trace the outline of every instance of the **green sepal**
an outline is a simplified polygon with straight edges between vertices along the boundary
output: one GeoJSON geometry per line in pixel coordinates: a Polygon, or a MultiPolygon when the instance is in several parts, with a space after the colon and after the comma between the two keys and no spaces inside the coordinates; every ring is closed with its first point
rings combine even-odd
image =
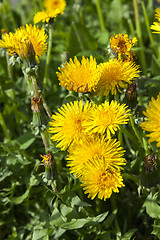
{"type": "Polygon", "coordinates": [[[57,177],[57,171],[55,163],[52,167],[49,167],[45,166],[45,178],[48,180],[55,180],[57,177]]]}
{"type": "Polygon", "coordinates": [[[34,128],[36,127],[41,128],[39,127],[46,126],[48,122],[48,121],[47,117],[44,111],[40,111],[42,112],[33,112],[33,119],[32,123],[34,128]]]}
{"type": "Polygon", "coordinates": [[[144,187],[149,188],[150,188],[154,186],[159,183],[160,183],[160,166],[158,163],[157,166],[155,169],[156,170],[151,171],[147,170],[143,167],[141,175],[141,182],[144,187]]]}

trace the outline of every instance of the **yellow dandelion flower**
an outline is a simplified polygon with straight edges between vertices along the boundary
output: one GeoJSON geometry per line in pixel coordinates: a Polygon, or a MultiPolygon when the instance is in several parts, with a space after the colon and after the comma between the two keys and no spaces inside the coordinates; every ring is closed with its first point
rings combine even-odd
{"type": "Polygon", "coordinates": [[[43,155],[39,155],[44,159],[41,161],[46,167],[51,168],[53,166],[54,162],[54,157],[53,157],[51,152],[47,153],[49,154],[43,155]]]}
{"type": "Polygon", "coordinates": [[[51,20],[55,18],[59,15],[63,13],[61,10],[57,9],[50,11],[43,11],[45,10],[36,13],[33,20],[35,25],[36,23],[40,22],[45,22],[47,23],[51,20]]]}
{"type": "Polygon", "coordinates": [[[158,7],[155,11],[155,13],[156,11],[155,16],[158,20],[158,22],[154,22],[153,25],[152,24],[150,28],[155,31],[152,32],[155,33],[160,34],[160,10],[158,7]]]}
{"type": "Polygon", "coordinates": [[[86,59],[83,55],[81,63],[79,62],[75,56],[74,60],[70,59],[70,61],[65,63],[61,68],[58,68],[60,72],[57,72],[57,75],[60,82],[59,85],[66,87],[67,90],[72,91],[72,90],[76,92],[90,92],[95,89],[101,75],[100,70],[97,66],[96,60],[91,55],[89,59],[88,58],[86,59]]]}
{"type": "Polygon", "coordinates": [[[123,124],[127,124],[129,120],[129,110],[125,109],[128,107],[124,104],[121,104],[121,105],[118,103],[113,101],[109,104],[110,103],[106,101],[100,105],[96,106],[97,105],[93,105],[89,120],[86,123],[85,121],[86,131],[91,134],[96,133],[104,134],[105,132],[107,133],[107,137],[110,138],[111,136],[111,134],[115,134],[115,130],[116,132],[118,128],[119,130],[119,125],[123,124]]]}
{"type": "Polygon", "coordinates": [[[66,1],[64,0],[45,0],[44,3],[44,8],[45,6],[46,10],[51,11],[57,9],[61,10],[59,11],[64,11],[64,10],[66,6],[66,1]]]}
{"type": "Polygon", "coordinates": [[[35,57],[37,61],[39,61],[38,58],[39,57],[45,53],[47,48],[47,44],[46,42],[47,36],[45,33],[44,29],[39,29],[39,27],[34,25],[34,26],[26,24],[26,27],[22,26],[14,31],[16,32],[14,33],[5,34],[3,37],[3,40],[0,40],[0,47],[6,49],[9,53],[10,55],[14,55],[16,54],[21,57],[27,57],[26,55],[29,53],[31,53],[31,49],[34,49],[35,57]]]}
{"type": "Polygon", "coordinates": [[[134,46],[137,41],[138,41],[136,37],[135,37],[132,39],[128,38],[128,34],[116,34],[110,38],[110,45],[112,50],[116,53],[117,53],[119,58],[121,58],[122,55],[124,55],[128,58],[130,59],[130,58],[132,59],[133,52],[131,52],[131,48],[134,46]]]}
{"type": "Polygon", "coordinates": [[[160,9],[158,8],[155,9],[156,14],[155,12],[155,18],[157,18],[159,22],[160,20],[160,9]]]}
{"type": "Polygon", "coordinates": [[[148,106],[147,105],[147,110],[144,112],[143,112],[146,117],[146,121],[140,124],[141,128],[145,130],[145,131],[152,132],[147,135],[149,138],[150,136],[149,142],[153,142],[154,141],[158,142],[157,145],[159,148],[160,146],[160,93],[157,98],[158,99],[155,99],[152,97],[150,102],[148,106]]]}
{"type": "Polygon", "coordinates": [[[93,159],[93,161],[98,158],[99,160],[104,161],[105,161],[107,167],[120,169],[122,168],[121,166],[126,164],[126,163],[125,159],[121,156],[125,153],[124,152],[123,148],[120,146],[120,142],[116,142],[116,140],[114,139],[107,139],[103,136],[94,136],[94,137],[89,139],[89,138],[84,140],[83,142],[77,145],[70,149],[69,150],[69,154],[66,159],[67,161],[67,165],[70,169],[70,172],[74,174],[76,178],[81,176],[82,174],[83,176],[83,169],[85,165],[89,160],[93,159]]]}
{"type": "Polygon", "coordinates": [[[155,31],[152,32],[155,33],[160,34],[160,22],[154,22],[153,25],[152,24],[150,28],[155,31]]]}
{"type": "Polygon", "coordinates": [[[100,200],[104,199],[104,201],[111,196],[112,192],[118,193],[120,188],[124,186],[123,181],[123,179],[119,170],[111,168],[107,168],[106,165],[105,161],[102,161],[97,158],[86,163],[83,169],[83,174],[81,178],[80,178],[82,182],[81,187],[82,185],[85,192],[85,194],[89,194],[88,198],[94,199],[97,195],[100,200]]]}
{"type": "Polygon", "coordinates": [[[79,101],[74,101],[72,104],[72,102],[62,106],[62,107],[57,110],[60,112],[56,112],[53,116],[52,114],[52,122],[50,122],[50,132],[54,135],[50,138],[54,141],[58,141],[57,147],[61,147],[61,150],[66,150],[70,145],[74,143],[78,143],[86,137],[88,136],[85,132],[85,127],[83,127],[83,122],[87,121],[89,113],[91,108],[91,104],[87,101],[83,107],[83,105],[82,101],[78,102],[79,101]]]}
{"type": "Polygon", "coordinates": [[[111,91],[112,96],[113,95],[116,95],[117,91],[121,92],[120,88],[127,88],[128,84],[130,84],[133,79],[137,77],[139,77],[140,70],[138,70],[139,66],[131,62],[126,62],[115,59],[113,61],[112,59],[107,62],[100,64],[101,70],[101,77],[98,83],[96,92],[101,95],[106,95],[107,97],[111,91]]]}

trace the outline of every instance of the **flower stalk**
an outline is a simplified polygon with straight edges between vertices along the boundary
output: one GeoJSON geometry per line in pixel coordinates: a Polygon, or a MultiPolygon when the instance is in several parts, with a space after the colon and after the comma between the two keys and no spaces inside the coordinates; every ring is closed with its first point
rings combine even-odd
{"type": "Polygon", "coordinates": [[[52,44],[53,27],[53,26],[52,22],[50,25],[49,23],[49,30],[48,28],[49,34],[48,47],[47,54],[46,63],[44,77],[43,84],[43,88],[46,89],[48,78],[49,65],[50,63],[51,58],[52,44]]]}
{"type": "Polygon", "coordinates": [[[142,147],[143,147],[143,141],[135,126],[134,120],[133,117],[132,113],[129,117],[131,125],[132,128],[134,132],[142,147]]]}

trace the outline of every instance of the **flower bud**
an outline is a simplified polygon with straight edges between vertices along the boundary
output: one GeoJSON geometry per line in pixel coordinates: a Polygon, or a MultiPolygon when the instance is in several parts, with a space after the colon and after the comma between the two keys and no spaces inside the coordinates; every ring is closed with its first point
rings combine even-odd
{"type": "Polygon", "coordinates": [[[147,155],[144,159],[143,167],[142,171],[141,180],[142,183],[145,187],[149,188],[156,185],[156,184],[160,182],[159,171],[159,167],[157,161],[157,155],[151,154],[147,155]]]}
{"type": "Polygon", "coordinates": [[[39,128],[45,126],[48,122],[47,117],[44,110],[43,104],[43,100],[41,96],[38,98],[32,96],[31,99],[31,108],[33,112],[33,119],[32,124],[33,122],[33,127],[37,127],[39,128]]]}
{"type": "Polygon", "coordinates": [[[138,103],[137,101],[137,97],[136,84],[134,80],[128,87],[126,90],[125,97],[125,101],[128,106],[132,108],[136,107],[137,103],[138,103]]]}
{"type": "Polygon", "coordinates": [[[51,180],[51,179],[53,180],[56,176],[57,175],[56,168],[56,164],[51,152],[47,152],[49,153],[45,155],[39,155],[44,159],[41,161],[44,165],[45,167],[45,175],[46,179],[51,180]]]}

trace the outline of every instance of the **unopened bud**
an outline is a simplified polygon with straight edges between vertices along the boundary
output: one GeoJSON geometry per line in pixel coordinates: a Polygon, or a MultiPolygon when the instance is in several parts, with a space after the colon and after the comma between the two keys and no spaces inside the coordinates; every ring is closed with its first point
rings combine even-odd
{"type": "Polygon", "coordinates": [[[159,166],[157,160],[157,155],[151,154],[147,155],[144,159],[143,168],[142,170],[141,181],[144,186],[148,188],[155,186],[156,184],[160,182],[159,166]]]}
{"type": "Polygon", "coordinates": [[[31,97],[31,108],[33,112],[33,119],[32,124],[33,122],[33,127],[37,127],[39,128],[45,126],[48,122],[47,117],[44,110],[43,104],[43,100],[41,96],[39,98],[33,97],[31,97]]]}
{"type": "Polygon", "coordinates": [[[51,179],[53,180],[56,176],[57,175],[56,168],[56,164],[53,156],[51,152],[47,152],[49,153],[45,155],[39,155],[44,159],[41,162],[44,164],[45,168],[45,175],[46,179],[51,180],[51,179]]]}
{"type": "Polygon", "coordinates": [[[134,80],[128,87],[126,90],[125,97],[125,101],[129,107],[133,108],[136,107],[137,103],[137,97],[136,84],[134,80]]]}

